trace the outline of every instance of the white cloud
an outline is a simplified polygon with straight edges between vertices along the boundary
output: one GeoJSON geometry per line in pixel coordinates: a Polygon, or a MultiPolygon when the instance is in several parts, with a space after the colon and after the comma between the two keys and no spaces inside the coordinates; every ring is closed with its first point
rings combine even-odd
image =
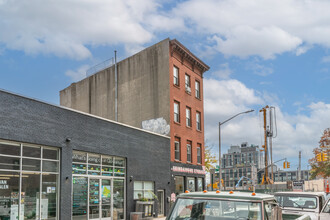
{"type": "MultiPolygon", "coordinates": [[[[156,22],[169,22],[173,20],[158,13],[158,5],[156,0],[135,1],[135,0],[122,1],[112,0],[55,0],[46,1],[38,0],[22,1],[14,0],[12,1],[3,1],[0,5],[0,43],[4,45],[7,49],[16,50],[21,50],[28,54],[54,54],[60,57],[68,57],[76,59],[84,59],[91,56],[88,46],[110,45],[124,43],[135,45],[141,45],[149,41],[153,38],[153,32],[147,29],[148,23],[154,24],[158,26],[156,22]]],[[[177,23],[176,28],[181,25],[177,23]]]]}
{"type": "Polygon", "coordinates": [[[259,63],[261,62],[257,59],[255,59],[250,62],[248,62],[246,68],[250,70],[252,70],[253,73],[260,76],[267,76],[272,74],[274,70],[273,69],[272,67],[266,66],[259,63]]]}
{"type": "Polygon", "coordinates": [[[84,65],[75,70],[67,70],[65,74],[66,76],[70,77],[72,81],[76,82],[81,80],[82,79],[86,77],[86,72],[90,67],[88,65],[84,65]]]}
{"type": "MultiPolygon", "coordinates": [[[[305,106],[304,112],[308,112],[308,115],[301,113],[294,115],[283,113],[276,95],[270,95],[266,93],[257,91],[247,87],[243,83],[236,80],[224,80],[204,79],[204,96],[205,106],[204,110],[205,118],[205,137],[209,145],[218,145],[218,123],[223,121],[238,113],[251,109],[255,109],[255,112],[241,115],[221,126],[222,132],[222,144],[224,147],[223,152],[226,150],[225,146],[229,146],[233,144],[240,144],[247,141],[251,144],[258,144],[259,146],[263,144],[263,138],[262,129],[263,123],[259,110],[267,104],[276,107],[277,136],[273,142],[273,153],[275,158],[292,157],[297,158],[298,150],[302,151],[304,158],[308,158],[312,157],[312,149],[318,146],[319,139],[324,129],[329,127],[330,115],[330,104],[319,102],[312,102],[309,106],[305,106]]],[[[307,159],[302,163],[307,164],[307,159]]]]}
{"type": "Polygon", "coordinates": [[[188,0],[179,4],[173,12],[177,17],[185,19],[185,25],[199,33],[207,35],[213,35],[214,39],[217,43],[215,48],[226,55],[232,55],[242,57],[257,55],[267,59],[273,58],[277,55],[286,52],[294,52],[299,55],[305,52],[315,43],[330,48],[330,12],[330,2],[322,0],[307,1],[295,0],[271,0],[267,1],[261,0],[225,0],[221,1],[215,0],[188,0]],[[193,12],[204,12],[202,13],[191,13],[193,12]]]}
{"type": "Polygon", "coordinates": [[[230,68],[228,63],[224,63],[222,64],[221,64],[219,69],[211,73],[212,77],[214,77],[218,79],[229,79],[231,74],[232,74],[232,70],[230,68]]]}

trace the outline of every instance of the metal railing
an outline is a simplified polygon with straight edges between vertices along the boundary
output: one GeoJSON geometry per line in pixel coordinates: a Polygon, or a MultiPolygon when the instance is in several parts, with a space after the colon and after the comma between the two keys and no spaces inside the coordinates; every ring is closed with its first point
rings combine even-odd
{"type": "Polygon", "coordinates": [[[86,71],[86,77],[88,77],[98,72],[110,67],[114,65],[114,59],[113,57],[100,63],[90,68],[86,71]]]}

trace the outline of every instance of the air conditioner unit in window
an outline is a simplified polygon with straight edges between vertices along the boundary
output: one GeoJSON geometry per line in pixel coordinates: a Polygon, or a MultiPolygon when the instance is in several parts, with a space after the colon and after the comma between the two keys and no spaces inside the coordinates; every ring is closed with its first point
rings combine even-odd
{"type": "Polygon", "coordinates": [[[185,87],[185,91],[190,94],[191,92],[191,87],[185,87]]]}

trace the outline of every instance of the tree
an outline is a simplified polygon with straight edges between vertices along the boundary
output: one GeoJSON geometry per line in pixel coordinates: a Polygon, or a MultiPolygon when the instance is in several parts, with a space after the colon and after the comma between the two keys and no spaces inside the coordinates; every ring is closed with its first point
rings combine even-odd
{"type": "Polygon", "coordinates": [[[216,160],[216,156],[213,152],[212,154],[212,147],[206,146],[205,147],[205,168],[207,172],[210,172],[210,168],[211,169],[215,168],[214,164],[218,162],[217,158],[216,160]]]}
{"type": "Polygon", "coordinates": [[[328,128],[324,130],[324,131],[319,142],[319,147],[313,149],[314,156],[313,158],[309,160],[309,162],[311,166],[311,179],[315,179],[316,177],[320,177],[325,178],[330,177],[330,160],[328,159],[325,161],[322,160],[322,158],[320,162],[317,158],[317,154],[318,155],[321,153],[326,153],[329,157],[330,155],[330,128],[328,128]]]}

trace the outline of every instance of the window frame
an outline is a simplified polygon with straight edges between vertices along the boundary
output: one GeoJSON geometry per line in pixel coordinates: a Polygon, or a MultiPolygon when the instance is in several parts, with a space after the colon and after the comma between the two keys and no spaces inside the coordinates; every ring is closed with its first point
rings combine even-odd
{"type": "Polygon", "coordinates": [[[173,158],[177,161],[180,161],[181,159],[181,146],[180,142],[181,142],[179,137],[175,137],[174,146],[175,158],[173,158]],[[177,157],[178,154],[178,159],[177,157]],[[178,149],[177,147],[178,145],[178,149]]]}
{"type": "MultiPolygon", "coordinates": [[[[133,186],[133,200],[139,200],[140,198],[136,198],[135,195],[135,191],[141,191],[142,193],[141,198],[148,198],[144,196],[146,195],[144,194],[149,191],[150,191],[149,189],[145,189],[145,184],[148,183],[152,183],[152,193],[156,192],[155,191],[155,183],[152,181],[142,181],[136,180],[138,181],[134,181],[133,186]],[[135,183],[139,183],[138,182],[142,183],[142,189],[135,189],[135,183]]],[[[148,199],[150,199],[149,197],[148,199]]]]}
{"type": "Polygon", "coordinates": [[[197,162],[198,164],[202,164],[202,156],[201,149],[202,151],[201,147],[201,144],[198,143],[197,146],[197,162]]]}
{"type": "Polygon", "coordinates": [[[197,111],[196,112],[196,129],[199,131],[203,130],[201,128],[201,112],[197,111]]]}
{"type": "Polygon", "coordinates": [[[186,126],[188,127],[192,127],[191,112],[191,108],[187,106],[186,107],[186,126]],[[187,114],[188,113],[190,114],[187,114]]]}
{"type": "Polygon", "coordinates": [[[180,85],[179,76],[179,68],[174,65],[173,68],[173,83],[175,86],[179,86],[180,85]]]}
{"type": "Polygon", "coordinates": [[[174,101],[174,122],[179,123],[180,123],[180,102],[176,101],[174,101]],[[177,108],[178,112],[176,112],[176,106],[177,104],[177,108]]]}
{"type": "Polygon", "coordinates": [[[199,99],[201,98],[200,89],[200,82],[197,80],[195,80],[195,96],[198,100],[199,99]]]}
{"type": "Polygon", "coordinates": [[[185,73],[185,91],[190,94],[191,94],[191,78],[189,74],[185,73]]]}
{"type": "Polygon", "coordinates": [[[192,143],[188,141],[186,146],[187,148],[187,163],[192,163],[192,143]]]}

